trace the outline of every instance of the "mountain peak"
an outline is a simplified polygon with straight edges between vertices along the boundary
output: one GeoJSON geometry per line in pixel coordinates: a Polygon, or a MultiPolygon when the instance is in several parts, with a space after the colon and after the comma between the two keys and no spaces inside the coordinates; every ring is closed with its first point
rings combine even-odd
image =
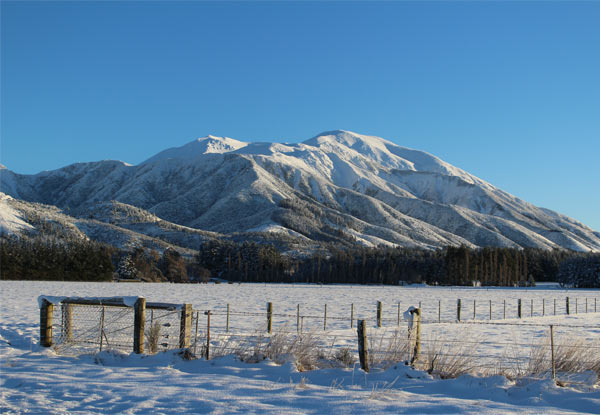
{"type": "Polygon", "coordinates": [[[368,146],[369,147],[377,147],[381,148],[388,144],[392,144],[380,137],[363,135],[354,132],[343,130],[333,130],[321,133],[314,137],[304,142],[304,144],[316,146],[318,147],[326,143],[331,143],[335,142],[351,148],[368,146]]]}
{"type": "Polygon", "coordinates": [[[190,142],[182,146],[170,148],[159,153],[144,161],[142,164],[154,162],[158,160],[171,159],[192,159],[204,154],[217,153],[226,153],[234,151],[247,146],[247,143],[227,137],[221,137],[212,135],[208,135],[190,142]]]}

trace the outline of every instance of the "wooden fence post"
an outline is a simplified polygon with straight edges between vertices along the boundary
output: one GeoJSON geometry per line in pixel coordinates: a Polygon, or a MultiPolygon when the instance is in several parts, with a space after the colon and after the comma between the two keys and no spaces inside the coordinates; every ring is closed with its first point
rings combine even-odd
{"type": "Polygon", "coordinates": [[[398,302],[397,305],[397,324],[398,328],[400,326],[401,316],[400,306],[400,302],[398,302]]]}
{"type": "Polygon", "coordinates": [[[192,304],[183,304],[182,311],[181,309],[180,325],[179,348],[189,348],[190,346],[191,331],[192,317],[192,304]]]}
{"type": "Polygon", "coordinates": [[[44,347],[51,347],[53,344],[53,335],[52,330],[54,305],[45,299],[42,299],[40,309],[40,344],[44,347]]]}
{"type": "Polygon", "coordinates": [[[457,302],[457,321],[460,322],[461,320],[461,299],[458,299],[457,302]]]}
{"type": "Polygon", "coordinates": [[[569,298],[567,295],[566,300],[566,314],[568,315],[570,314],[569,305],[569,298]]]}
{"type": "Polygon", "coordinates": [[[100,322],[99,339],[99,350],[101,353],[103,346],[103,340],[105,336],[104,330],[105,314],[105,306],[102,306],[100,322]]]}
{"type": "Polygon", "coordinates": [[[230,305],[228,302],[227,304],[226,313],[227,311],[226,320],[226,333],[230,332],[229,331],[230,315],[230,305]]]}
{"type": "Polygon", "coordinates": [[[381,323],[382,315],[382,303],[381,301],[377,301],[377,326],[378,328],[382,327],[382,321],[381,323]]]}
{"type": "Polygon", "coordinates": [[[503,319],[506,319],[506,301],[504,298],[503,303],[503,319]]]}
{"type": "Polygon", "coordinates": [[[210,321],[211,311],[209,310],[205,312],[205,315],[207,315],[207,320],[206,347],[205,356],[206,360],[210,360],[210,321]]]}
{"type": "Polygon", "coordinates": [[[554,346],[553,329],[553,325],[550,325],[550,331],[551,351],[552,373],[553,380],[556,382],[556,372],[555,359],[554,346]]]}
{"type": "Polygon", "coordinates": [[[369,372],[368,352],[367,337],[366,320],[358,320],[357,324],[358,344],[358,350],[360,363],[361,367],[365,372],[369,372]]]}
{"type": "Polygon", "coordinates": [[[300,330],[300,304],[297,304],[297,331],[299,334],[300,330]]]}
{"type": "Polygon", "coordinates": [[[473,302],[473,320],[477,319],[476,318],[476,299],[474,299],[473,302]]]}
{"type": "Polygon", "coordinates": [[[542,316],[545,316],[545,298],[543,298],[542,311],[542,316]]]}
{"type": "Polygon", "coordinates": [[[534,316],[533,315],[533,299],[531,299],[531,304],[530,313],[530,317],[534,316]]]}
{"type": "Polygon", "coordinates": [[[272,317],[273,307],[272,302],[268,302],[267,305],[267,331],[270,335],[272,332],[272,317]]]}
{"type": "Polygon", "coordinates": [[[134,309],[134,339],[133,352],[137,354],[144,354],[144,337],[145,325],[146,303],[146,299],[142,297],[138,297],[137,301],[135,302],[134,309]]]}
{"type": "Polygon", "coordinates": [[[421,308],[416,308],[418,309],[411,310],[411,314],[414,314],[414,319],[416,323],[416,327],[415,344],[411,361],[411,365],[419,359],[421,351],[421,308]]]}
{"type": "Polygon", "coordinates": [[[556,317],[556,298],[554,298],[553,301],[553,313],[556,317]]]}
{"type": "Polygon", "coordinates": [[[492,300],[489,300],[489,320],[492,320],[492,300]]]}
{"type": "Polygon", "coordinates": [[[325,331],[327,327],[327,304],[325,304],[324,309],[324,315],[323,330],[325,331]]]}
{"type": "Polygon", "coordinates": [[[352,302],[351,307],[351,328],[353,328],[354,314],[354,305],[352,302]]]}
{"type": "Polygon", "coordinates": [[[575,314],[578,314],[578,299],[576,296],[575,301],[575,314]]]}
{"type": "Polygon", "coordinates": [[[518,318],[522,318],[522,300],[520,299],[518,299],[518,305],[517,310],[518,318]]]}
{"type": "Polygon", "coordinates": [[[438,323],[441,323],[441,300],[438,300],[438,323]]]}

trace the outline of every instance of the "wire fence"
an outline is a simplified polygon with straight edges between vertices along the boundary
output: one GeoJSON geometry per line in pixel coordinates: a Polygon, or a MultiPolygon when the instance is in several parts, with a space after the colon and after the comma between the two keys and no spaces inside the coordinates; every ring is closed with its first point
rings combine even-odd
{"type": "MultiPolygon", "coordinates": [[[[441,377],[453,377],[462,374],[500,374],[513,377],[554,373],[558,371],[559,375],[590,370],[600,374],[600,322],[588,324],[557,324],[541,319],[484,320],[450,321],[420,319],[419,336],[417,340],[412,316],[407,311],[398,308],[394,318],[383,318],[383,306],[379,304],[368,320],[367,346],[369,367],[387,367],[393,364],[408,363],[441,377]]],[[[359,335],[354,331],[362,314],[350,309],[352,317],[327,314],[327,307],[323,307],[323,315],[303,314],[299,305],[294,313],[275,313],[273,305],[269,304],[266,312],[252,311],[233,311],[229,305],[212,311],[194,311],[198,323],[192,350],[199,356],[210,357],[234,354],[247,361],[255,361],[267,357],[276,360],[282,355],[313,355],[312,364],[301,363],[301,367],[353,365],[359,360],[359,335]]]]}
{"type": "Polygon", "coordinates": [[[371,310],[355,308],[354,304],[340,305],[324,304],[320,306],[299,304],[294,305],[288,304],[267,303],[265,308],[253,310],[234,308],[227,304],[214,305],[211,309],[212,323],[216,328],[226,330],[241,330],[257,326],[264,322],[265,330],[268,323],[268,304],[272,304],[271,323],[273,327],[284,326],[295,327],[298,332],[314,330],[329,330],[355,328],[358,320],[375,320],[378,326],[399,326],[406,320],[405,311],[411,306],[420,309],[423,323],[458,323],[497,322],[518,319],[518,323],[531,321],[530,318],[595,313],[599,312],[598,298],[563,297],[548,299],[532,298],[505,300],[479,300],[475,299],[463,300],[459,299],[442,301],[397,302],[392,304],[374,303],[371,310]]]}
{"type": "MultiPolygon", "coordinates": [[[[485,319],[478,319],[478,303],[473,302],[472,319],[442,319],[442,303],[438,302],[437,310],[422,303],[410,306],[375,304],[374,310],[355,310],[353,305],[333,308],[326,305],[320,311],[315,307],[282,305],[283,312],[275,312],[278,306],[270,303],[262,310],[241,310],[226,304],[210,310],[186,309],[186,305],[150,303],[142,315],[143,324],[135,320],[140,312],[134,307],[119,303],[81,304],[65,301],[51,308],[50,315],[40,320],[42,337],[50,330],[51,344],[61,354],[81,354],[113,349],[129,352],[136,349],[135,333],[144,332],[137,337],[145,353],[155,353],[185,347],[198,357],[212,358],[227,355],[235,355],[246,362],[255,362],[267,358],[281,362],[292,357],[301,371],[319,367],[354,366],[361,360],[360,335],[356,330],[359,319],[367,322],[365,359],[371,369],[407,363],[441,377],[453,377],[462,374],[500,374],[513,377],[553,373],[555,377],[570,373],[592,371],[600,375],[600,321],[586,322],[578,324],[557,323],[551,319],[528,319],[524,314],[521,300],[521,318],[494,319],[494,308],[498,303],[487,302],[492,311],[485,319]],[[413,311],[419,309],[417,330],[413,311]]],[[[596,312],[597,299],[587,299],[587,313],[596,312]]],[[[563,297],[564,313],[576,310],[563,297]]],[[[459,313],[457,300],[454,312],[459,313]]],[[[554,305],[555,301],[541,302],[554,305]]]]}

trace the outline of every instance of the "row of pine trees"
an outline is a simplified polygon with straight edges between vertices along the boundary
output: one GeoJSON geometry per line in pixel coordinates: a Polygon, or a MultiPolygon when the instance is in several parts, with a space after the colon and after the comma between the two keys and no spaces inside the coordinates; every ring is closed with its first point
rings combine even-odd
{"type": "Polygon", "coordinates": [[[0,277],[4,279],[27,280],[105,281],[118,279],[181,283],[190,282],[205,282],[213,278],[243,282],[270,282],[379,284],[424,283],[442,285],[524,286],[533,284],[537,281],[557,281],[582,286],[600,286],[600,261],[598,254],[586,254],[563,250],[496,248],[471,249],[465,246],[433,250],[409,248],[374,248],[354,247],[341,249],[331,244],[320,251],[294,258],[281,254],[274,246],[249,242],[240,243],[216,240],[204,243],[194,257],[186,257],[171,248],[161,252],[137,246],[124,250],[92,241],[68,241],[44,238],[30,239],[2,238],[0,245],[0,277]]]}

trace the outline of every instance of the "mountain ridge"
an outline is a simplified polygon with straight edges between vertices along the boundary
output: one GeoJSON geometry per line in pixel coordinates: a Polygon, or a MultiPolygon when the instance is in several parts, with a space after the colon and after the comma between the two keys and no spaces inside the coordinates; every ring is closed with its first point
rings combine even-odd
{"type": "Polygon", "coordinates": [[[583,251],[600,251],[600,234],[577,221],[545,208],[539,208],[496,187],[475,176],[428,153],[399,146],[385,139],[334,129],[299,143],[244,142],[225,137],[209,136],[162,151],[135,166],[115,161],[81,163],[34,175],[20,175],[3,168],[0,173],[3,192],[16,198],[69,210],[75,217],[83,217],[95,204],[112,200],[142,209],[168,222],[205,231],[226,234],[263,229],[283,229],[315,241],[434,248],[448,245],[565,248],[583,251]]]}

